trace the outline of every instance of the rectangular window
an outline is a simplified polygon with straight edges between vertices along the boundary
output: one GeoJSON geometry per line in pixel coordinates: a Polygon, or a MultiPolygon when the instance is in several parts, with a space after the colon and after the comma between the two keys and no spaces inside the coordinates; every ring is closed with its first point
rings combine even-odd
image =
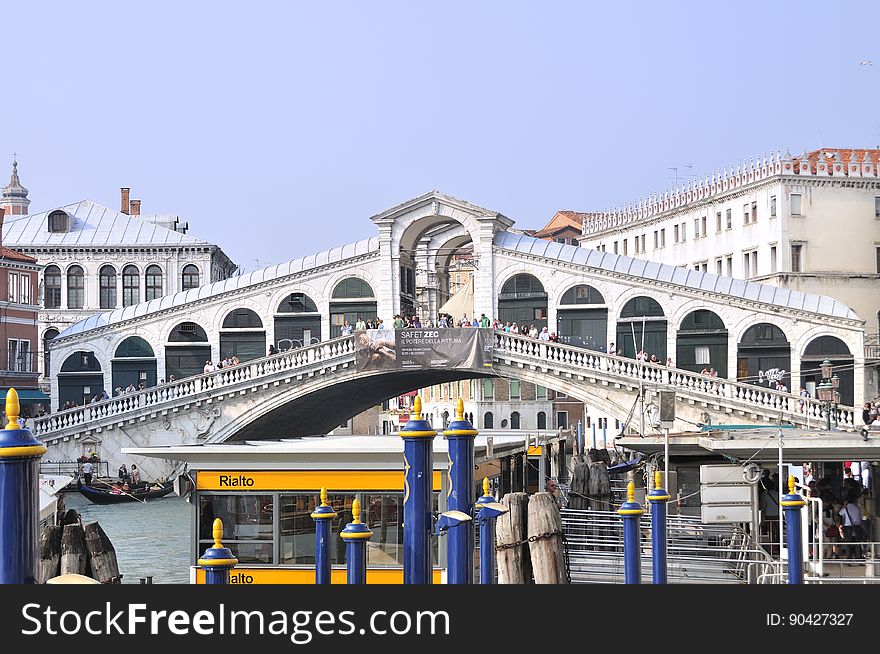
{"type": "Polygon", "coordinates": [[[716,273],[719,277],[723,275],[723,264],[722,259],[719,258],[715,260],[716,273]]]}
{"type": "Polygon", "coordinates": [[[512,400],[521,400],[521,382],[518,380],[510,380],[509,385],[509,398],[512,400]]]}
{"type": "Polygon", "coordinates": [[[880,246],[875,246],[876,258],[876,270],[877,274],[880,274],[880,246]]]}
{"type": "Polygon", "coordinates": [[[700,365],[709,365],[710,361],[709,346],[695,346],[695,364],[700,365]]]}
{"type": "Polygon", "coordinates": [[[655,250],[658,249],[659,245],[659,232],[660,231],[656,230],[653,233],[653,240],[654,244],[653,246],[655,250]]]}
{"type": "Polygon", "coordinates": [[[716,232],[721,232],[722,230],[722,216],[721,212],[717,212],[716,215],[716,232]]]}
{"type": "Polygon", "coordinates": [[[744,225],[748,225],[750,221],[750,214],[749,205],[747,204],[743,206],[743,212],[744,218],[743,223],[744,225]]]}
{"type": "Polygon", "coordinates": [[[733,277],[733,257],[731,256],[727,256],[726,259],[726,263],[727,275],[725,276],[732,277],[733,277]]]}
{"type": "Polygon", "coordinates": [[[726,213],[726,229],[729,230],[732,228],[732,210],[727,208],[726,213]]]}
{"type": "Polygon", "coordinates": [[[682,223],[681,226],[681,238],[682,242],[685,242],[687,238],[686,235],[686,223],[682,223]]]}
{"type": "Polygon", "coordinates": [[[801,194],[792,193],[790,197],[790,207],[791,215],[802,215],[802,198],[801,194]]]}
{"type": "Polygon", "coordinates": [[[494,400],[494,381],[487,378],[483,380],[483,400],[494,400]]]}
{"type": "Polygon", "coordinates": [[[875,203],[874,208],[875,218],[880,218],[880,196],[876,196],[875,199],[875,203]]]}
{"type": "Polygon", "coordinates": [[[680,242],[680,229],[678,224],[677,223],[674,227],[674,240],[675,244],[680,242]]]}
{"type": "Polygon", "coordinates": [[[770,217],[773,218],[777,216],[777,212],[776,195],[771,196],[770,203],[770,217]]]}
{"type": "Polygon", "coordinates": [[[618,254],[618,241],[614,241],[613,246],[613,252],[614,254],[618,254]]]}
{"type": "Polygon", "coordinates": [[[704,216],[701,219],[701,237],[705,237],[707,234],[707,218],[708,217],[704,216]]]}
{"type": "Polygon", "coordinates": [[[557,411],[557,429],[568,429],[568,411],[557,411]]]}
{"type": "Polygon", "coordinates": [[[628,253],[628,244],[627,239],[623,239],[623,255],[625,255],[625,257],[628,253]]]}
{"type": "Polygon", "coordinates": [[[802,244],[791,244],[791,272],[798,273],[802,271],[802,244]]]}
{"type": "Polygon", "coordinates": [[[750,269],[751,269],[750,265],[750,261],[751,253],[745,252],[743,255],[743,277],[748,279],[750,269]]]}
{"type": "Polygon", "coordinates": [[[32,304],[31,289],[31,279],[30,274],[26,273],[20,276],[20,286],[19,301],[24,304],[32,304]]]}
{"type": "Polygon", "coordinates": [[[777,247],[772,245],[770,249],[771,267],[771,273],[775,273],[777,270],[777,247]]]}
{"type": "Polygon", "coordinates": [[[646,236],[644,233],[641,237],[641,252],[644,253],[646,252],[646,236]]]}
{"type": "Polygon", "coordinates": [[[757,222],[758,217],[757,216],[757,203],[758,202],[754,201],[751,204],[751,222],[753,223],[757,222]]]}
{"type": "Polygon", "coordinates": [[[660,230],[660,239],[661,247],[665,247],[665,228],[664,228],[660,230]]]}
{"type": "Polygon", "coordinates": [[[8,275],[8,301],[13,302],[18,302],[18,284],[19,274],[11,272],[8,275]]]}
{"type": "Polygon", "coordinates": [[[547,400],[547,388],[540,385],[536,385],[536,400],[547,400]]]}
{"type": "Polygon", "coordinates": [[[694,237],[695,239],[700,237],[700,222],[699,218],[695,218],[694,221],[694,237]]]}
{"type": "Polygon", "coordinates": [[[10,370],[12,371],[16,370],[16,362],[18,351],[18,341],[15,339],[8,339],[7,361],[6,370],[10,370]]]}
{"type": "Polygon", "coordinates": [[[17,370],[24,372],[31,372],[30,351],[30,341],[23,339],[19,341],[19,352],[17,362],[17,370]]]}

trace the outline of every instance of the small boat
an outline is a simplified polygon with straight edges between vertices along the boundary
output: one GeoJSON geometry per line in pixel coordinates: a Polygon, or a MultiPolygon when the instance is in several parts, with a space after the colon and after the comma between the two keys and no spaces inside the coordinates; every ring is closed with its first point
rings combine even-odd
{"type": "Polygon", "coordinates": [[[142,501],[161,498],[173,491],[173,481],[168,481],[161,483],[144,483],[124,492],[116,493],[112,492],[114,486],[110,485],[102,486],[88,485],[78,482],[77,488],[81,494],[95,504],[111,504],[142,501]]]}

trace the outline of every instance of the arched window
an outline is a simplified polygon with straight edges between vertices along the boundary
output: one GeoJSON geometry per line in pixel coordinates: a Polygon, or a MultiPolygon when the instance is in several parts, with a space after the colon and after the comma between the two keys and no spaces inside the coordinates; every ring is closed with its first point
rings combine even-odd
{"type": "Polygon", "coordinates": [[[154,265],[150,265],[146,271],[146,291],[145,300],[148,301],[161,297],[163,295],[162,272],[161,267],[154,265]]]}
{"type": "Polygon", "coordinates": [[[560,304],[564,305],[581,304],[605,304],[604,298],[600,292],[592,286],[581,284],[568,289],[561,297],[560,304]]]}
{"type": "Polygon", "coordinates": [[[123,306],[125,307],[140,303],[140,276],[138,268],[133,265],[126,265],[123,270],[123,306]]]}
{"type": "Polygon", "coordinates": [[[51,309],[56,309],[61,307],[61,272],[58,266],[53,265],[46,268],[44,274],[44,303],[46,308],[51,309]]]}
{"type": "Polygon", "coordinates": [[[355,298],[370,298],[374,297],[374,292],[370,285],[362,279],[354,277],[341,280],[335,287],[332,294],[332,299],[355,298]]]}
{"type": "Polygon", "coordinates": [[[277,309],[277,313],[314,313],[319,311],[316,304],[311,298],[303,293],[292,293],[279,304],[277,309]]]}
{"type": "Polygon", "coordinates": [[[222,324],[222,329],[247,329],[262,328],[263,326],[261,319],[254,311],[246,308],[240,308],[232,311],[227,314],[222,324]]]}
{"type": "Polygon", "coordinates": [[[48,231],[52,233],[64,233],[68,232],[69,216],[63,211],[58,210],[51,212],[48,216],[48,231]]]}
{"type": "Polygon", "coordinates": [[[542,411],[537,414],[537,429],[547,429],[547,418],[546,413],[542,411]]]}
{"type": "Polygon", "coordinates": [[[515,411],[511,413],[510,421],[511,429],[520,429],[520,413],[515,411]]]}
{"type": "Polygon", "coordinates": [[[100,309],[111,309],[116,307],[117,303],[117,280],[116,271],[114,267],[110,265],[105,265],[100,270],[99,277],[100,299],[100,309]]]}
{"type": "Polygon", "coordinates": [[[115,350],[115,358],[147,358],[155,356],[153,349],[145,339],[137,336],[130,336],[123,340],[115,350]]]}
{"type": "Polygon", "coordinates": [[[548,296],[541,282],[531,274],[523,273],[513,276],[505,282],[499,295],[498,303],[499,319],[505,323],[510,322],[522,326],[535,325],[539,330],[547,324],[548,296]]]}
{"type": "Polygon", "coordinates": [[[483,429],[493,429],[494,425],[494,417],[492,412],[485,412],[483,419],[483,429]]]}
{"type": "Polygon", "coordinates": [[[59,335],[59,330],[52,328],[46,330],[43,337],[43,347],[44,369],[44,377],[49,378],[50,374],[50,361],[49,342],[59,335]]]}
{"type": "Polygon", "coordinates": [[[197,266],[191,264],[184,266],[182,273],[182,280],[181,289],[185,291],[190,289],[197,288],[200,284],[200,274],[197,266]]]}
{"type": "Polygon", "coordinates": [[[84,281],[84,271],[82,267],[78,265],[72,265],[67,272],[67,309],[80,309],[84,308],[84,298],[85,294],[84,281]]]}
{"type": "Polygon", "coordinates": [[[484,378],[483,383],[483,400],[494,400],[494,380],[488,378],[484,378]]]}

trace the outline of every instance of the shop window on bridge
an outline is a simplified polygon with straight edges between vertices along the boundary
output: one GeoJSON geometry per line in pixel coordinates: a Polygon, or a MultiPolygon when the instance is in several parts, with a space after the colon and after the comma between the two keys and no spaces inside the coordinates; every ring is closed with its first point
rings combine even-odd
{"type": "Polygon", "coordinates": [[[775,389],[777,383],[782,383],[791,391],[790,375],[791,361],[791,351],[790,344],[781,328],[769,323],[759,323],[748,328],[737,345],[737,380],[762,386],[766,388],[775,389]]]}
{"type": "Polygon", "coordinates": [[[211,359],[211,350],[205,330],[195,322],[183,322],[176,326],[172,331],[165,349],[166,361],[166,375],[170,381],[172,374],[176,380],[203,373],[206,361],[211,359]]]}
{"type": "Polygon", "coordinates": [[[254,328],[263,329],[262,319],[252,310],[244,308],[240,308],[232,311],[227,314],[222,324],[222,329],[250,329],[254,328]]]}
{"type": "Polygon", "coordinates": [[[261,318],[252,310],[245,308],[238,308],[228,313],[224,319],[220,336],[220,357],[238,357],[239,361],[243,362],[266,356],[266,335],[261,318]]]}
{"type": "Polygon", "coordinates": [[[145,339],[137,336],[130,336],[121,342],[117,347],[111,364],[113,389],[125,389],[130,384],[137,388],[143,383],[145,387],[151,387],[156,385],[157,375],[157,364],[153,349],[145,339]]]}
{"type": "Polygon", "coordinates": [[[306,346],[321,340],[321,316],[315,302],[304,293],[294,292],[281,301],[277,308],[274,320],[275,343],[279,351],[306,346]]]}
{"type": "Polygon", "coordinates": [[[58,379],[59,397],[58,395],[59,410],[66,405],[85,406],[95,395],[99,395],[104,388],[104,381],[101,366],[93,352],[87,351],[77,351],[67,357],[62,364],[58,379]]]}
{"type": "Polygon", "coordinates": [[[557,312],[557,333],[559,337],[559,342],[598,351],[606,351],[607,323],[608,309],[604,306],[585,306],[589,305],[605,305],[605,300],[601,293],[593,287],[588,285],[578,285],[569,289],[562,295],[557,312]]]}
{"type": "Polygon", "coordinates": [[[628,301],[623,307],[616,326],[616,337],[614,349],[621,352],[623,356],[634,358],[639,350],[643,349],[649,354],[655,354],[659,360],[665,363],[667,356],[667,322],[662,308],[658,302],[651,297],[639,296],[628,301]]]}
{"type": "Polygon", "coordinates": [[[377,316],[377,306],[373,290],[368,283],[359,278],[351,277],[338,282],[332,293],[332,300],[330,304],[330,337],[335,338],[341,335],[342,328],[346,320],[353,328],[360,318],[365,321],[375,320],[377,316]]]}
{"type": "Polygon", "coordinates": [[[854,400],[854,362],[853,357],[847,345],[837,337],[827,335],[815,338],[807,345],[801,358],[801,373],[802,383],[811,397],[817,398],[816,386],[822,381],[820,365],[826,357],[833,366],[833,374],[837,375],[840,380],[838,392],[840,393],[840,403],[851,407],[854,400]]]}
{"type": "Polygon", "coordinates": [[[728,332],[721,318],[711,310],[699,309],[690,313],[684,318],[677,334],[676,347],[676,364],[679,368],[699,373],[714,368],[718,377],[726,378],[727,371],[728,332]]]}
{"type": "Polygon", "coordinates": [[[518,326],[533,325],[539,330],[547,325],[548,296],[541,282],[533,275],[522,273],[513,276],[505,282],[499,295],[498,303],[499,319],[504,323],[512,323],[516,322],[518,326]]]}

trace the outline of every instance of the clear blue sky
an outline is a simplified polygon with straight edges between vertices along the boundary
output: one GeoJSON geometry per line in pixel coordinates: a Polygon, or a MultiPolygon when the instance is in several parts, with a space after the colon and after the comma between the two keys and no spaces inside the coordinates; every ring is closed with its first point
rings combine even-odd
{"type": "MultiPolygon", "coordinates": [[[[656,3],[376,2],[102,2],[14,3],[3,10],[4,93],[0,162],[19,152],[20,171],[36,212],[86,198],[117,208],[122,185],[143,201],[143,212],[173,212],[189,221],[191,234],[219,244],[246,271],[376,234],[368,216],[434,188],[510,216],[519,228],[539,228],[559,209],[599,210],[669,186],[674,168],[700,174],[775,148],[873,147],[880,143],[880,2],[825,2],[656,3]]],[[[4,184],[8,163],[0,165],[4,184]]]]}

